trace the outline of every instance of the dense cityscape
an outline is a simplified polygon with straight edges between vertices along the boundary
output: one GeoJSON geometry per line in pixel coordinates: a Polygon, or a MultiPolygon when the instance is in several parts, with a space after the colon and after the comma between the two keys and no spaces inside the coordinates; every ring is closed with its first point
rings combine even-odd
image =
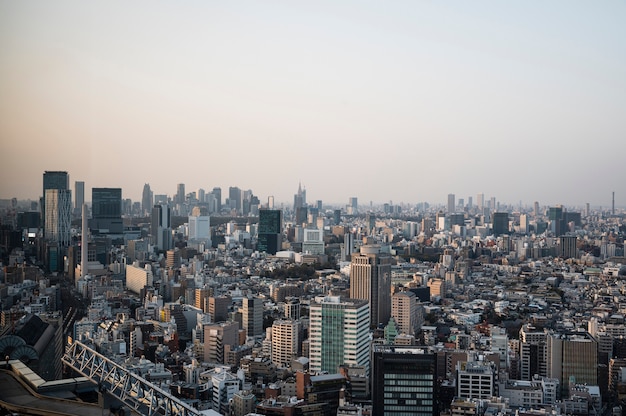
{"type": "Polygon", "coordinates": [[[282,204],[237,187],[188,190],[182,182],[171,194],[156,194],[145,183],[140,202],[123,197],[123,188],[90,188],[64,171],[44,171],[42,193],[33,200],[0,200],[0,357],[4,358],[0,394],[0,406],[5,413],[40,414],[50,411],[67,414],[303,415],[544,416],[552,415],[621,416],[626,402],[626,261],[624,245],[626,210],[616,206],[614,192],[609,207],[545,205],[535,201],[507,205],[491,195],[449,196],[445,202],[375,204],[347,194],[345,206],[308,200],[305,184],[295,184],[293,201],[282,204]]]}

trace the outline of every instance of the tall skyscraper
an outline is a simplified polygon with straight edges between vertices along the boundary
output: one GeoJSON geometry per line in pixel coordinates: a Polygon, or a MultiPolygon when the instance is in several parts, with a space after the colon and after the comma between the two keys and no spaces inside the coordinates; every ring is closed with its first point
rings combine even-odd
{"type": "Polygon", "coordinates": [[[455,194],[448,194],[448,200],[447,204],[448,214],[455,213],[456,211],[455,198],[455,194]]]}
{"type": "Polygon", "coordinates": [[[185,183],[181,183],[177,185],[177,192],[175,198],[175,203],[178,204],[184,204],[186,199],[185,188],[185,183]]]}
{"type": "Polygon", "coordinates": [[[46,206],[45,233],[45,240],[51,242],[55,242],[64,247],[68,247],[71,241],[71,215],[72,207],[70,190],[52,189],[47,189],[45,201],[46,206]]]}
{"type": "Polygon", "coordinates": [[[495,236],[499,236],[505,234],[509,234],[509,218],[507,212],[494,212],[492,218],[492,231],[495,236]]]}
{"type": "Polygon", "coordinates": [[[71,242],[71,217],[72,211],[71,190],[65,189],[47,189],[45,195],[45,223],[44,234],[46,242],[46,251],[45,255],[47,268],[51,271],[59,271],[63,270],[63,258],[71,242]]]}
{"type": "Polygon", "coordinates": [[[477,202],[476,200],[478,210],[482,212],[484,209],[484,195],[483,193],[479,193],[478,195],[477,193],[477,202]]]}
{"type": "Polygon", "coordinates": [[[331,373],[337,373],[339,366],[345,365],[364,366],[369,376],[370,361],[369,354],[369,311],[368,302],[364,300],[344,299],[334,296],[316,297],[310,305],[310,371],[327,371],[331,373]]]}
{"type": "Polygon", "coordinates": [[[258,239],[257,248],[259,252],[265,252],[273,255],[281,249],[282,241],[282,212],[279,210],[263,210],[259,210],[259,216],[258,239]]]}
{"type": "Polygon", "coordinates": [[[141,205],[143,215],[149,214],[154,204],[153,201],[153,193],[151,190],[150,185],[146,183],[143,188],[142,197],[142,207],[141,205]]]}
{"type": "Polygon", "coordinates": [[[82,211],[82,207],[85,201],[84,196],[85,196],[84,192],[84,188],[85,184],[84,181],[75,181],[75,185],[74,196],[75,200],[74,203],[74,211],[77,215],[82,211]]]}
{"type": "Polygon", "coordinates": [[[305,195],[306,195],[304,190],[304,193],[302,189],[301,183],[299,183],[298,190],[296,194],[294,194],[294,200],[293,209],[295,212],[299,208],[305,207],[306,206],[305,195]]]}
{"type": "Polygon", "coordinates": [[[357,215],[358,213],[358,198],[356,197],[351,197],[350,196],[349,201],[347,208],[347,214],[350,215],[357,215]]]}
{"type": "Polygon", "coordinates": [[[205,199],[206,199],[205,195],[206,193],[204,189],[203,188],[199,188],[196,193],[196,195],[198,202],[202,203],[206,202],[205,199]]]}
{"type": "Polygon", "coordinates": [[[90,228],[93,233],[100,234],[123,234],[122,207],[122,192],[121,188],[92,188],[92,218],[90,222],[90,228]]]}
{"type": "Polygon", "coordinates": [[[373,351],[372,404],[372,415],[401,415],[438,416],[437,367],[437,356],[423,347],[375,345],[373,351]]]}
{"type": "Polygon", "coordinates": [[[221,188],[219,187],[214,187],[211,193],[213,194],[216,199],[217,203],[217,212],[220,212],[222,208],[222,201],[221,188]]]}
{"type": "Polygon", "coordinates": [[[43,188],[42,197],[40,201],[40,206],[42,218],[42,225],[45,231],[45,221],[46,215],[45,206],[46,190],[50,189],[67,190],[69,189],[69,174],[65,171],[45,171],[43,175],[43,188]]]}
{"type": "Polygon", "coordinates": [[[229,195],[228,199],[229,209],[235,209],[238,213],[241,211],[242,207],[242,193],[240,188],[236,187],[229,187],[229,195]]]}
{"type": "Polygon", "coordinates": [[[172,248],[173,244],[172,238],[171,221],[171,214],[169,206],[165,205],[155,205],[152,210],[151,223],[151,230],[152,242],[158,250],[166,251],[172,248]]]}
{"type": "Polygon", "coordinates": [[[549,207],[548,213],[548,217],[550,226],[550,230],[553,235],[558,237],[565,233],[565,222],[563,212],[563,207],[559,205],[554,207],[549,207]]]}
{"type": "Polygon", "coordinates": [[[371,314],[371,322],[372,326],[383,325],[387,324],[391,315],[391,257],[387,254],[380,253],[380,245],[365,245],[361,247],[359,254],[352,254],[351,258],[350,279],[350,297],[354,299],[363,299],[368,301],[371,314]]]}
{"type": "Polygon", "coordinates": [[[245,329],[248,337],[255,337],[263,334],[263,303],[261,298],[243,298],[242,305],[242,323],[243,329],[245,329]]]}

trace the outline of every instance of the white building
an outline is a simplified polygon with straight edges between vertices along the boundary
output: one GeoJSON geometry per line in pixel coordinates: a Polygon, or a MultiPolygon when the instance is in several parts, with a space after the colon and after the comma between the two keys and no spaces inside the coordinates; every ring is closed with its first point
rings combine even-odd
{"type": "Polygon", "coordinates": [[[348,365],[365,366],[368,375],[370,366],[369,345],[369,330],[370,322],[368,300],[347,299],[343,300],[337,296],[329,296],[327,297],[316,297],[310,306],[310,361],[309,370],[314,371],[327,371],[335,374],[339,365],[348,365]]]}
{"type": "Polygon", "coordinates": [[[126,285],[127,289],[135,293],[139,294],[141,290],[146,286],[152,286],[153,282],[153,275],[149,264],[142,268],[137,262],[132,265],[128,265],[126,268],[126,285]]]}
{"type": "Polygon", "coordinates": [[[487,361],[470,361],[468,362],[459,362],[457,365],[457,372],[458,376],[457,381],[457,396],[461,398],[470,399],[488,399],[495,395],[495,381],[496,373],[494,363],[487,361]]]}
{"type": "Polygon", "coordinates": [[[315,229],[304,229],[304,239],[302,245],[302,252],[304,253],[316,255],[323,255],[324,251],[323,230],[315,229]]]}
{"type": "Polygon", "coordinates": [[[271,329],[271,360],[277,367],[284,368],[289,368],[292,360],[298,356],[299,332],[300,326],[298,321],[288,320],[278,320],[273,322],[271,329]]]}

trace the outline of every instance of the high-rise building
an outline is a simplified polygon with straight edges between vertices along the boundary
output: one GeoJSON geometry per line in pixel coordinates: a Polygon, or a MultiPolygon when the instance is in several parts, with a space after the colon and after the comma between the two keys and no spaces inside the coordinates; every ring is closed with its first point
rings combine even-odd
{"type": "Polygon", "coordinates": [[[229,193],[228,202],[229,206],[228,208],[232,210],[233,209],[237,211],[238,213],[241,211],[242,207],[242,193],[240,188],[236,187],[229,187],[229,193]]]}
{"type": "Polygon", "coordinates": [[[327,371],[332,374],[338,372],[339,366],[346,365],[364,366],[368,375],[370,366],[369,349],[369,308],[367,300],[344,299],[334,296],[316,297],[310,306],[310,331],[309,335],[310,347],[310,371],[327,371]]]}
{"type": "Polygon", "coordinates": [[[547,377],[547,332],[543,330],[539,330],[527,324],[522,326],[519,333],[520,339],[520,373],[521,379],[530,381],[535,375],[542,377],[547,377]]]}
{"type": "Polygon", "coordinates": [[[150,266],[141,267],[137,264],[129,265],[126,268],[126,286],[128,290],[134,293],[139,294],[144,287],[148,286],[152,286],[153,282],[153,276],[152,271],[150,266]]]}
{"type": "Polygon", "coordinates": [[[152,242],[158,250],[166,251],[172,248],[173,244],[171,225],[171,214],[169,206],[165,205],[155,205],[152,210],[151,223],[151,230],[152,242]]]}
{"type": "Polygon", "coordinates": [[[184,204],[186,200],[185,187],[185,183],[181,183],[177,185],[177,192],[175,198],[175,203],[178,204],[184,204]]]}
{"type": "Polygon", "coordinates": [[[448,200],[447,204],[448,214],[450,214],[456,212],[455,198],[455,194],[448,194],[448,200]]]}
{"type": "Polygon", "coordinates": [[[204,189],[203,188],[199,188],[196,193],[196,197],[198,201],[198,202],[203,203],[207,201],[205,201],[206,197],[206,193],[204,189]]]}
{"type": "Polygon", "coordinates": [[[210,216],[201,215],[193,215],[188,217],[188,221],[189,233],[188,239],[190,243],[205,243],[206,245],[210,245],[211,241],[210,216]]]}
{"type": "Polygon", "coordinates": [[[399,334],[415,335],[421,327],[420,314],[419,306],[417,296],[411,291],[396,292],[392,297],[392,304],[391,315],[394,319],[396,323],[399,334]]]}
{"type": "Polygon", "coordinates": [[[262,299],[253,297],[254,298],[243,298],[242,305],[242,323],[243,329],[245,329],[248,337],[255,337],[263,334],[263,304],[262,299]]]}
{"type": "Polygon", "coordinates": [[[45,231],[45,219],[46,215],[45,206],[46,190],[50,189],[65,190],[69,190],[69,174],[65,171],[45,171],[43,175],[43,188],[42,197],[40,202],[40,206],[42,219],[42,225],[45,231]]]}
{"type": "Polygon", "coordinates": [[[347,208],[347,214],[350,215],[357,215],[358,213],[358,198],[356,197],[350,197],[349,200],[347,208]]]}
{"type": "Polygon", "coordinates": [[[559,243],[557,251],[557,255],[563,259],[574,258],[578,258],[577,239],[577,235],[563,235],[559,237],[559,243]]]}
{"type": "Polygon", "coordinates": [[[279,210],[269,210],[261,209],[259,213],[258,241],[257,248],[259,252],[265,252],[273,255],[282,248],[282,212],[279,210]]]}
{"type": "Polygon", "coordinates": [[[563,207],[559,205],[554,207],[549,207],[548,213],[548,217],[550,226],[550,230],[553,235],[558,237],[565,233],[565,224],[563,212],[563,207]]]}
{"type": "Polygon", "coordinates": [[[437,375],[437,356],[423,347],[375,345],[373,350],[372,377],[372,415],[402,415],[435,416],[439,415],[438,408],[437,375]]]}
{"type": "Polygon", "coordinates": [[[204,353],[204,361],[212,363],[224,363],[226,352],[239,344],[238,339],[238,324],[235,322],[222,322],[218,323],[208,323],[203,325],[204,353]]]}
{"type": "Polygon", "coordinates": [[[92,217],[90,221],[90,230],[96,234],[123,234],[122,207],[122,192],[121,188],[92,188],[92,217]]]}
{"type": "Polygon", "coordinates": [[[302,188],[301,183],[299,183],[298,190],[296,194],[294,194],[294,199],[293,210],[296,211],[300,208],[306,207],[305,192],[302,188]]]}
{"type": "Polygon", "coordinates": [[[222,201],[221,188],[219,187],[214,187],[211,193],[213,194],[216,199],[217,205],[217,212],[220,212],[222,208],[222,201]]]}
{"type": "Polygon", "coordinates": [[[391,315],[391,257],[387,254],[381,253],[379,245],[365,245],[361,247],[359,254],[352,254],[351,258],[350,277],[350,298],[367,300],[370,308],[372,326],[386,325],[391,315]]]}
{"type": "Polygon", "coordinates": [[[499,236],[505,234],[509,234],[509,217],[507,212],[494,212],[492,218],[492,231],[495,236],[499,236]]]}
{"type": "Polygon", "coordinates": [[[219,322],[228,320],[228,313],[232,300],[229,296],[221,296],[217,297],[211,296],[208,301],[208,312],[213,322],[219,322]]]}
{"type": "Polygon", "coordinates": [[[144,215],[149,214],[153,206],[153,193],[151,189],[149,184],[145,183],[143,188],[142,197],[142,206],[141,204],[142,214],[144,215]]]}
{"type": "Polygon", "coordinates": [[[297,358],[298,354],[300,324],[298,321],[290,320],[277,320],[273,322],[271,329],[271,360],[278,368],[289,368],[293,359],[297,358]]]}
{"type": "Polygon", "coordinates": [[[44,234],[46,241],[58,243],[60,246],[69,247],[71,240],[71,215],[72,207],[70,190],[52,189],[47,189],[45,196],[46,213],[44,234]]]}
{"type": "Polygon", "coordinates": [[[583,332],[576,332],[574,333],[551,333],[547,338],[547,349],[548,377],[560,379],[561,384],[561,388],[564,395],[568,394],[569,384],[572,382],[578,384],[597,385],[598,381],[598,357],[597,342],[589,333],[583,332]]]}
{"type": "Polygon", "coordinates": [[[53,189],[47,189],[45,195],[45,226],[44,230],[45,242],[45,262],[48,270],[54,272],[63,270],[64,263],[63,259],[71,242],[71,217],[72,211],[71,190],[53,189]]]}
{"type": "Polygon", "coordinates": [[[477,193],[477,202],[476,200],[478,210],[481,212],[483,211],[485,207],[484,204],[484,195],[483,193],[479,193],[478,195],[477,193]]]}
{"type": "Polygon", "coordinates": [[[85,185],[84,181],[75,181],[74,198],[75,196],[74,207],[74,211],[77,216],[82,212],[82,207],[85,201],[84,187],[85,185]]]}

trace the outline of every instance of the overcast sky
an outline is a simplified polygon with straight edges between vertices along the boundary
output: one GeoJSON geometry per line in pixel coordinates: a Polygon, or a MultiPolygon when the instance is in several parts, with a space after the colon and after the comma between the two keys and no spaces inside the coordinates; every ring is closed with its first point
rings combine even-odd
{"type": "Polygon", "coordinates": [[[175,194],[177,183],[185,183],[187,191],[234,186],[251,190],[264,202],[270,194],[278,201],[291,202],[300,181],[307,189],[307,201],[346,202],[353,195],[361,202],[446,202],[448,192],[463,198],[481,193],[505,202],[611,205],[611,192],[616,191],[616,205],[626,205],[626,1],[342,1],[72,1],[0,1],[0,198],[39,198],[44,170],[68,170],[71,182],[85,180],[89,200],[91,187],[122,187],[124,197],[139,201],[144,182],[157,194],[175,194]]]}

